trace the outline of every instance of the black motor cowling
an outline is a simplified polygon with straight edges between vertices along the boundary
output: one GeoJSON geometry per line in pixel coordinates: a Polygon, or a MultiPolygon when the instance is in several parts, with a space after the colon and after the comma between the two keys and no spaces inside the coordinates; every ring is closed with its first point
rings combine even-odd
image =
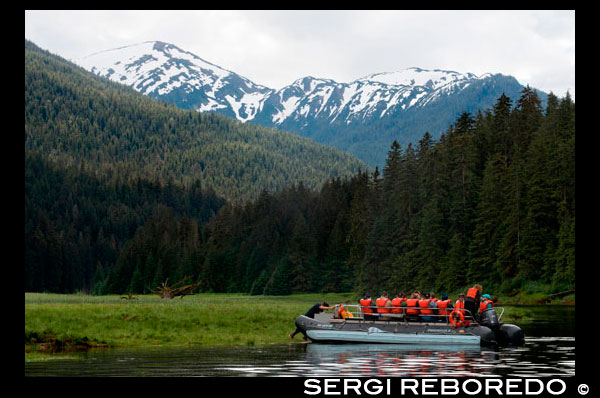
{"type": "Polygon", "coordinates": [[[497,330],[500,325],[496,312],[494,308],[490,308],[483,311],[480,315],[480,324],[489,328],[493,330],[497,330]]]}

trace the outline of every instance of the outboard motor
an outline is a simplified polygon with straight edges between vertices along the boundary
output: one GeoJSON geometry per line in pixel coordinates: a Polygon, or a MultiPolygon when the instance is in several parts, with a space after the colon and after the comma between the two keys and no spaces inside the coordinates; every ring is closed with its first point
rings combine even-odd
{"type": "Polygon", "coordinates": [[[495,331],[497,330],[497,329],[500,325],[496,312],[494,308],[490,308],[483,311],[480,315],[480,324],[489,328],[495,331]]]}
{"type": "Polygon", "coordinates": [[[524,344],[524,334],[521,328],[515,325],[509,324],[502,324],[499,329],[496,333],[498,342],[502,345],[520,346],[524,344]]]}

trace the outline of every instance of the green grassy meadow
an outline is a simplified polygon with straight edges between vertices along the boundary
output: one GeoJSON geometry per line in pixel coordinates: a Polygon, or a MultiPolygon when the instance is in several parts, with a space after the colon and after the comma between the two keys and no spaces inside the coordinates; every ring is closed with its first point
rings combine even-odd
{"type": "MultiPolygon", "coordinates": [[[[200,294],[165,300],[153,295],[138,296],[134,299],[127,300],[117,296],[68,295],[37,293],[25,293],[25,336],[26,352],[36,351],[44,345],[43,340],[57,340],[75,343],[83,341],[92,346],[129,347],[176,345],[256,345],[287,342],[289,333],[294,331],[294,318],[306,312],[316,302],[326,301],[331,305],[355,298],[352,294],[300,294],[288,296],[254,296],[238,294],[200,294]]],[[[301,341],[301,335],[295,338],[301,341]]]]}
{"type": "MultiPolygon", "coordinates": [[[[288,335],[295,329],[294,320],[298,315],[303,314],[315,303],[325,301],[332,305],[347,301],[357,304],[358,298],[354,293],[298,294],[286,296],[253,296],[242,294],[197,294],[175,299],[162,299],[155,295],[144,295],[128,300],[119,295],[97,296],[76,294],[25,293],[25,347],[26,359],[40,360],[40,356],[48,358],[45,353],[52,352],[54,357],[67,353],[71,350],[101,347],[133,347],[203,345],[257,345],[285,343],[290,341],[288,335]]],[[[521,304],[537,298],[532,296],[506,297],[499,295],[498,300],[501,304],[521,304]]],[[[565,299],[574,303],[574,295],[565,299]]],[[[300,341],[302,336],[298,335],[295,340],[300,341]]],[[[449,294],[453,299],[457,295],[449,294]]]]}

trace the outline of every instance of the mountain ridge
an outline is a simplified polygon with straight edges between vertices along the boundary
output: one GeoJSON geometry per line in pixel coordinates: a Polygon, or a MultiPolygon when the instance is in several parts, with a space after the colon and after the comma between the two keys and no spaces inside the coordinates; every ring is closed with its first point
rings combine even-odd
{"type": "Polygon", "coordinates": [[[488,73],[478,76],[470,72],[464,73],[439,69],[430,70],[413,67],[394,72],[373,73],[347,83],[310,76],[300,77],[288,85],[276,90],[253,82],[246,78],[203,59],[172,44],[158,41],[149,41],[94,54],[72,61],[93,73],[129,85],[143,94],[175,104],[180,107],[201,112],[217,112],[241,121],[298,133],[320,142],[349,152],[373,166],[382,164],[390,144],[394,139],[403,145],[417,141],[427,130],[436,139],[456,118],[460,112],[487,109],[503,93],[513,99],[518,98],[523,87],[514,77],[488,73]],[[470,97],[469,101],[457,102],[456,106],[445,100],[470,97]],[[373,146],[371,153],[365,153],[361,146],[373,146]],[[439,103],[446,103],[445,108],[440,110],[439,103]],[[363,145],[354,146],[358,138],[363,145]],[[436,113],[429,112],[436,107],[436,113]]]}

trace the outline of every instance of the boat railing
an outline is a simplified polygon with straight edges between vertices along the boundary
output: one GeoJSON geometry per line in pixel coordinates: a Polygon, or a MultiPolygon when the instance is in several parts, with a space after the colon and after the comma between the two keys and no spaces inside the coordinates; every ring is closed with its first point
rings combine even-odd
{"type": "MultiPolygon", "coordinates": [[[[363,310],[364,306],[352,304],[340,304],[335,306],[334,313],[334,318],[341,319],[372,320],[381,320],[406,319],[411,318],[415,319],[439,321],[448,321],[450,313],[456,310],[461,312],[464,316],[465,320],[476,323],[476,319],[468,309],[424,307],[416,306],[390,307],[383,307],[390,312],[377,312],[380,307],[374,306],[365,307],[371,309],[372,313],[365,313],[363,310]],[[406,310],[418,310],[418,314],[408,314],[406,310]],[[431,310],[432,314],[422,313],[421,310],[431,310]],[[445,313],[440,314],[441,310],[445,313]]],[[[499,321],[504,313],[504,307],[494,307],[495,311],[502,310],[498,316],[499,321]]]]}

